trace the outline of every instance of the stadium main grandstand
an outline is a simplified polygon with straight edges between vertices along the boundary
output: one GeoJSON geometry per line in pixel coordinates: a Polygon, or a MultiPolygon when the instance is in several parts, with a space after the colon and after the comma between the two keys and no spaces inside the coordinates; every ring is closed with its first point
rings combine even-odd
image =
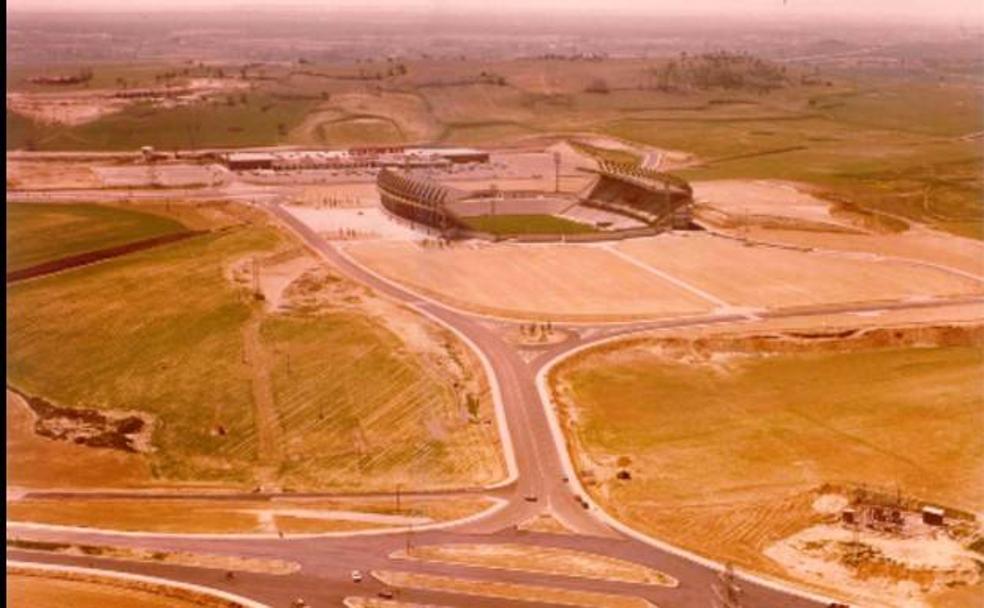
{"type": "MultiPolygon", "coordinates": [[[[602,162],[597,169],[581,169],[595,175],[580,195],[531,191],[502,191],[494,189],[466,191],[450,187],[415,173],[388,168],[379,171],[377,185],[383,207],[394,215],[437,231],[446,238],[480,238],[492,236],[476,228],[475,218],[531,216],[550,216],[584,226],[584,234],[579,234],[576,240],[599,240],[635,236],[691,227],[692,189],[686,181],[676,176],[625,164],[602,162]]],[[[551,235],[545,234],[536,240],[548,240],[551,235]]]]}

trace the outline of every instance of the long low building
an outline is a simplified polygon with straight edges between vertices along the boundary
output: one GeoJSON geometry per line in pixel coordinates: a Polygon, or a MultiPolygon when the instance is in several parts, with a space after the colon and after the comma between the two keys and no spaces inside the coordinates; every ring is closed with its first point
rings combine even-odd
{"type": "Polygon", "coordinates": [[[269,170],[339,169],[394,167],[399,168],[436,168],[447,167],[453,164],[476,163],[487,163],[491,159],[488,152],[467,148],[415,148],[387,147],[383,148],[356,148],[349,150],[308,150],[265,152],[235,152],[225,155],[225,162],[230,169],[238,171],[269,170]]]}

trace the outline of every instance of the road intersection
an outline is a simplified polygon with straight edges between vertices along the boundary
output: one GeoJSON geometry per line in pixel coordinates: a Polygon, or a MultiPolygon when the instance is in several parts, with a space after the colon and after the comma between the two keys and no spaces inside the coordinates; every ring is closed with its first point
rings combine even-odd
{"type": "MultiPolygon", "coordinates": [[[[275,537],[172,535],[129,535],[53,526],[25,526],[8,522],[8,534],[42,540],[151,548],[282,559],[301,563],[300,571],[286,575],[242,573],[233,581],[224,579],[220,570],[132,562],[8,549],[8,559],[83,566],[149,575],[222,589],[274,606],[285,606],[298,595],[314,606],[340,605],[345,596],[373,594],[383,586],[372,578],[356,585],[349,578],[350,570],[397,570],[640,596],[661,607],[709,607],[720,566],[706,559],[649,538],[612,519],[590,499],[577,480],[546,389],[546,374],[558,361],[585,348],[640,332],[749,322],[748,314],[727,312],[666,320],[608,324],[557,324],[567,339],[544,347],[525,349],[503,338],[508,322],[453,308],[401,286],[358,264],[280,206],[273,191],[235,192],[234,198],[254,200],[339,272],[447,327],[475,351],[483,363],[492,389],[510,476],[496,487],[463,489],[456,493],[485,494],[505,501],[504,505],[462,522],[449,522],[427,530],[275,537]],[[636,562],[660,570],[680,581],[679,587],[671,588],[391,559],[390,555],[410,544],[464,543],[515,543],[575,549],[636,562]],[[550,534],[520,530],[519,525],[547,511],[572,533],[550,534]]],[[[953,299],[881,302],[776,309],[757,313],[755,318],[766,319],[951,306],[982,302],[979,296],[953,299]]],[[[741,574],[747,605],[762,608],[790,608],[824,605],[831,600],[746,573],[741,574]]],[[[525,602],[416,590],[401,590],[399,600],[448,606],[529,606],[525,602]]],[[[85,494],[92,499],[119,497],[124,493],[85,494]]],[[[71,493],[31,493],[37,495],[70,497],[71,493]]],[[[74,191],[53,198],[72,200],[74,191]]],[[[272,498],[265,494],[249,494],[250,498],[272,498]]]]}

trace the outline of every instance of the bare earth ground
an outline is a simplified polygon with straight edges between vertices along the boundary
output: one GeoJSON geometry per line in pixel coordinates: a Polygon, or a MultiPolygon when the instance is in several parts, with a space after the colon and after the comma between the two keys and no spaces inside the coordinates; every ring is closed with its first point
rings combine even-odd
{"type": "Polygon", "coordinates": [[[705,205],[726,214],[734,221],[751,220],[763,221],[769,218],[785,218],[798,221],[807,226],[827,226],[831,229],[854,229],[849,221],[835,217],[830,210],[830,203],[803,191],[794,183],[771,180],[715,180],[693,182],[694,200],[698,205],[705,205]]]}
{"type": "MultiPolygon", "coordinates": [[[[6,93],[6,109],[44,124],[56,124],[74,126],[94,121],[107,115],[117,113],[138,101],[133,98],[120,98],[114,97],[115,90],[93,90],[61,92],[6,93]]],[[[168,107],[199,100],[205,93],[248,88],[250,83],[240,81],[200,78],[189,80],[188,86],[193,92],[182,97],[163,100],[155,100],[154,104],[161,107],[168,107]]]]}
{"type": "Polygon", "coordinates": [[[358,260],[389,278],[402,282],[454,305],[493,314],[534,319],[548,317],[553,320],[571,319],[582,320],[646,316],[667,316],[703,312],[711,308],[706,301],[597,247],[573,245],[521,245],[466,242],[442,249],[427,248],[401,243],[355,243],[346,245],[346,250],[358,260]]]}
{"type": "Polygon", "coordinates": [[[487,508],[491,503],[483,498],[462,497],[449,499],[403,498],[398,510],[393,499],[278,499],[270,501],[255,500],[151,499],[61,499],[25,498],[7,502],[8,520],[15,521],[138,532],[195,533],[306,533],[359,530],[422,525],[465,517],[487,508]]]}
{"type": "Polygon", "coordinates": [[[53,162],[45,161],[41,162],[6,160],[6,179],[8,188],[25,189],[89,188],[97,188],[103,185],[102,181],[90,163],[66,162],[53,162]]]}
{"type": "Polygon", "coordinates": [[[124,561],[165,564],[194,567],[282,575],[298,571],[301,567],[299,563],[273,559],[241,557],[233,555],[172,551],[104,545],[74,544],[23,539],[14,534],[7,537],[7,547],[39,553],[51,553],[63,555],[82,555],[97,556],[102,559],[110,559],[124,561]]]}
{"type": "Polygon", "coordinates": [[[152,483],[149,464],[141,455],[117,450],[95,449],[63,441],[56,441],[34,434],[35,415],[19,396],[6,390],[6,476],[8,486],[49,487],[105,487],[108,483],[118,487],[137,487],[152,483]]]}
{"type": "Polygon", "coordinates": [[[639,597],[606,594],[530,585],[516,584],[393,571],[373,571],[372,575],[388,586],[440,591],[445,590],[449,592],[522,601],[538,601],[587,608],[653,608],[651,603],[639,597]]]}
{"type": "Polygon", "coordinates": [[[455,543],[448,545],[433,545],[413,547],[410,553],[400,550],[390,556],[395,558],[469,566],[531,572],[563,576],[609,580],[631,583],[674,587],[679,583],[669,575],[641,565],[600,555],[566,549],[510,544],[490,544],[484,545],[455,543]]]}
{"type": "Polygon", "coordinates": [[[391,217],[380,207],[317,209],[296,206],[286,207],[290,213],[329,240],[380,240],[413,241],[425,238],[425,232],[415,230],[408,225],[400,222],[391,217]]]}
{"type": "Polygon", "coordinates": [[[9,606],[40,608],[61,608],[65,606],[76,608],[131,608],[137,606],[141,608],[199,608],[203,605],[197,602],[159,595],[152,592],[87,581],[77,581],[51,577],[16,574],[8,574],[6,578],[7,589],[6,600],[9,606]]]}
{"type": "Polygon", "coordinates": [[[981,284],[977,281],[933,268],[862,256],[806,252],[761,246],[749,246],[737,241],[702,233],[682,233],[629,241],[616,245],[618,249],[663,272],[671,274],[736,306],[775,307],[843,302],[914,298],[931,296],[981,293],[981,284]]]}
{"type": "Polygon", "coordinates": [[[831,203],[810,194],[806,186],[792,182],[733,180],[694,182],[695,200],[712,210],[729,214],[729,220],[723,223],[710,222],[717,230],[751,240],[783,244],[797,247],[860,252],[920,260],[953,268],[979,276],[984,275],[984,245],[980,241],[939,232],[918,224],[910,224],[908,230],[890,233],[868,230],[858,225],[854,218],[837,213],[831,203]],[[816,229],[821,223],[827,226],[827,230],[816,229]]]}
{"type": "MultiPolygon", "coordinates": [[[[803,529],[837,520],[838,510],[818,509],[818,490],[825,482],[878,488],[973,512],[981,510],[980,476],[984,470],[984,446],[974,430],[980,426],[980,326],[916,325],[851,333],[852,328],[877,322],[867,317],[825,323],[806,323],[778,334],[775,324],[750,325],[737,334],[711,329],[681,335],[670,332],[589,351],[562,364],[553,380],[583,479],[592,494],[620,519],[678,545],[775,575],[786,576],[880,604],[922,606],[937,602],[950,580],[959,586],[976,583],[980,573],[963,558],[927,569],[925,559],[935,545],[914,541],[899,544],[894,553],[872,542],[898,564],[845,574],[837,568],[837,553],[825,553],[818,567],[819,538],[796,537],[803,529]],[[631,470],[632,479],[625,482],[614,477],[619,469],[631,470]]],[[[819,535],[836,547],[837,530],[819,535]]],[[[968,536],[956,537],[966,546],[968,536]]]]}

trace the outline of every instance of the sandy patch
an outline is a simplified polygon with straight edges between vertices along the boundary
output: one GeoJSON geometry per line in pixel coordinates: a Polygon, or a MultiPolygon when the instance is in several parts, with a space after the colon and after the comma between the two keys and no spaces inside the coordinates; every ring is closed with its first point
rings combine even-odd
{"type": "Polygon", "coordinates": [[[306,519],[359,522],[395,526],[422,525],[435,521],[429,517],[420,517],[336,510],[298,509],[271,509],[269,510],[251,510],[243,511],[256,514],[261,521],[268,519],[272,522],[274,516],[282,516],[306,519]]]}
{"type": "Polygon", "coordinates": [[[38,93],[34,94],[16,93],[8,93],[6,99],[6,109],[41,123],[73,126],[83,124],[120,111],[132,103],[130,99],[117,99],[109,96],[89,93],[38,93]]]}
{"type": "Polygon", "coordinates": [[[660,271],[667,273],[736,306],[775,307],[880,300],[896,300],[982,293],[982,285],[977,281],[938,269],[860,253],[810,252],[761,246],[749,246],[737,241],[706,234],[693,233],[627,241],[616,245],[617,249],[660,271]]]}
{"type": "Polygon", "coordinates": [[[666,574],[642,565],[602,555],[560,548],[510,544],[456,544],[434,545],[413,547],[410,553],[400,550],[392,554],[390,558],[415,560],[478,567],[538,573],[572,577],[615,581],[639,584],[675,587],[679,582],[666,574]]]}
{"type": "Polygon", "coordinates": [[[91,165],[84,163],[37,161],[39,162],[8,160],[6,164],[7,172],[7,187],[11,188],[32,190],[37,189],[70,188],[97,188],[102,186],[102,181],[91,165]]]}
{"type": "Polygon", "coordinates": [[[847,497],[839,494],[822,494],[815,499],[812,505],[813,510],[819,513],[826,514],[835,514],[839,513],[848,506],[849,502],[847,497]]]}
{"type": "Polygon", "coordinates": [[[284,208],[291,214],[326,238],[332,240],[347,240],[358,239],[363,240],[408,241],[419,240],[425,237],[424,233],[416,231],[407,224],[401,223],[378,207],[356,208],[339,208],[317,209],[292,205],[284,208]]]}
{"type": "Polygon", "coordinates": [[[932,537],[898,538],[863,530],[856,532],[837,525],[815,525],[766,548],[765,554],[780,564],[791,574],[809,581],[843,589],[861,601],[914,608],[928,606],[926,595],[951,587],[976,584],[981,578],[975,561],[979,556],[941,533],[932,537]]]}
{"type": "Polygon", "coordinates": [[[830,209],[830,203],[801,190],[795,183],[772,180],[713,180],[692,182],[695,202],[707,205],[714,209],[738,218],[749,217],[780,217],[836,226],[852,227],[844,220],[835,218],[830,209]]]}

